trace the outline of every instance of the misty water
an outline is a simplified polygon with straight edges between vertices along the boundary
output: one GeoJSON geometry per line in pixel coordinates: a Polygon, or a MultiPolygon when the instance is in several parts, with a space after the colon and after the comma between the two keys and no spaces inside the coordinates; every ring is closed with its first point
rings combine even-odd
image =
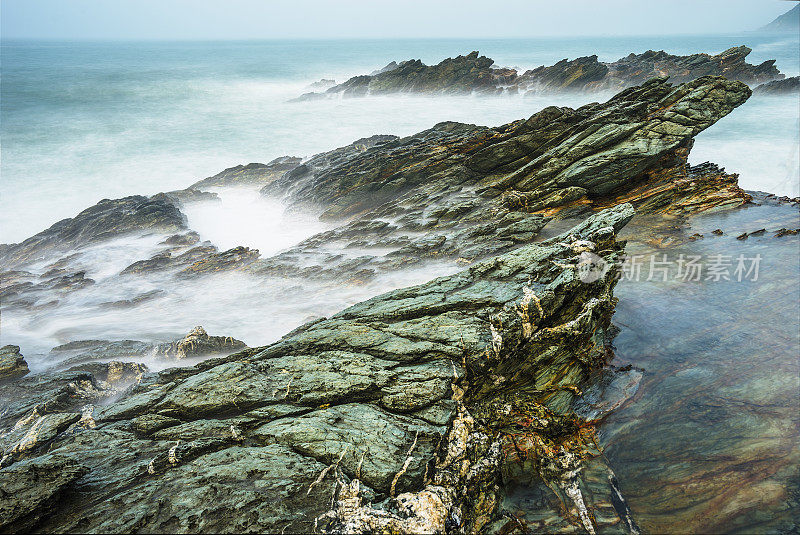
{"type": "MultiPolygon", "coordinates": [[[[0,243],[17,242],[103,199],[179,189],[236,164],[267,161],[283,155],[310,156],[373,134],[410,135],[445,119],[493,126],[526,117],[550,105],[575,107],[610,95],[466,96],[394,96],[288,103],[321,77],[341,81],[397,60],[417,57],[428,63],[477,49],[501,65],[524,69],[593,53],[605,61],[653,48],[673,53],[716,52],[745,43],[753,49],[750,64],[776,58],[778,69],[790,76],[800,73],[797,37],[743,34],[706,36],[504,40],[456,40],[139,43],[2,42],[2,195],[0,199],[0,243]]],[[[797,208],[763,206],[691,219],[690,227],[676,231],[633,225],[626,230],[634,254],[763,255],[759,281],[621,281],[616,293],[620,300],[614,322],[620,327],[615,365],[635,365],[644,374],[634,399],[609,417],[600,431],[606,455],[635,514],[649,531],[662,532],[680,522],[690,531],[714,531],[725,525],[744,531],[766,516],[777,530],[791,514],[787,494],[798,458],[797,381],[798,325],[798,237],[772,238],[778,227],[797,228],[797,208]],[[767,228],[764,236],[735,240],[737,233],[767,228]],[[686,241],[695,231],[705,235],[700,241],[686,241]],[[721,238],[709,233],[717,227],[725,231],[721,238]]],[[[57,297],[47,293],[32,308],[3,310],[0,344],[19,344],[34,373],[54,364],[47,351],[58,344],[85,339],[171,341],[202,324],[210,334],[232,336],[252,346],[268,344],[303,323],[388,290],[422,282],[464,268],[445,260],[378,277],[368,283],[343,285],[294,277],[263,277],[239,271],[179,280],[170,273],[121,276],[123,268],[166,250],[165,235],[149,234],[102,242],[75,252],[67,261],[68,272],[83,270],[96,284],[57,297]],[[107,306],[149,295],[135,306],[107,306]]],[[[690,162],[713,161],[738,174],[745,189],[798,196],[799,111],[797,96],[755,97],[697,137],[690,162]]],[[[329,227],[312,212],[286,212],[279,199],[265,198],[254,188],[209,188],[220,200],[190,203],[183,208],[189,228],[222,251],[242,244],[270,257],[329,227]]],[[[65,255],[55,255],[25,269],[38,277],[65,255]]],[[[147,361],[153,370],[169,364],[147,361]]]]}
{"type": "MultiPolygon", "coordinates": [[[[787,77],[800,73],[797,36],[749,34],[733,35],[515,39],[201,42],[2,42],[2,90],[3,194],[0,200],[0,242],[17,242],[104,198],[178,189],[239,163],[265,162],[282,155],[310,156],[373,134],[410,135],[445,119],[494,126],[529,116],[547,105],[578,106],[609,95],[586,95],[533,97],[383,97],[295,103],[286,102],[308,90],[308,85],[322,78],[344,81],[348,77],[373,71],[394,60],[419,58],[429,64],[477,49],[500,65],[522,69],[551,64],[561,59],[597,54],[600,60],[613,61],[630,53],[664,49],[674,54],[713,53],[744,44],[754,49],[747,61],[756,64],[772,58],[787,77]]],[[[709,159],[740,173],[743,187],[797,196],[798,101],[790,97],[754,98],[698,138],[691,158],[695,164],[709,159]]]]}
{"type": "MultiPolygon", "coordinates": [[[[575,106],[608,98],[606,94],[513,96],[390,96],[288,103],[320,78],[343,80],[352,75],[369,72],[393,60],[418,57],[429,63],[477,48],[499,64],[523,69],[592,53],[607,61],[635,52],[662,48],[674,53],[717,52],[742,43],[751,47],[750,63],[774,58],[786,75],[798,74],[797,37],[744,34],[706,36],[503,40],[446,40],[136,43],[3,41],[2,162],[3,194],[0,198],[0,242],[17,242],[103,199],[178,189],[239,163],[265,162],[282,155],[310,156],[379,132],[407,136],[445,119],[493,126],[529,116],[549,105],[575,106]]],[[[254,345],[269,343],[310,316],[324,315],[383,290],[421,281],[458,268],[444,265],[355,288],[307,288],[300,297],[285,280],[269,284],[237,275],[221,276],[201,289],[157,279],[115,277],[124,266],[162,251],[161,238],[150,236],[102,245],[82,253],[72,267],[85,270],[98,284],[61,300],[55,309],[46,306],[29,316],[6,311],[0,340],[35,353],[76,338],[172,339],[198,323],[254,345]],[[96,306],[158,290],[163,293],[131,310],[100,313],[96,306]]],[[[698,137],[690,159],[694,163],[712,160],[740,174],[743,187],[797,196],[798,144],[798,105],[796,97],[755,97],[698,137]]],[[[189,205],[184,209],[190,227],[221,250],[240,245],[259,249],[264,258],[327,228],[312,214],[285,214],[278,200],[262,198],[255,190],[217,191],[222,201],[189,205]]]]}

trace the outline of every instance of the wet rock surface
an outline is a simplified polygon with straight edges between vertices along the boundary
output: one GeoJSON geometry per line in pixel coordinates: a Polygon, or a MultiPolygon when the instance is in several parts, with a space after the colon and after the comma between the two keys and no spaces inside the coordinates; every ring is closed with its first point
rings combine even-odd
{"type": "Polygon", "coordinates": [[[94,206],[85,210],[73,218],[63,220],[55,224],[48,229],[18,244],[5,244],[0,246],[0,262],[7,267],[15,266],[33,262],[55,251],[68,251],[93,243],[144,230],[164,232],[177,232],[186,228],[185,218],[176,205],[164,195],[152,197],[134,196],[113,200],[103,200],[94,206]]]}
{"type": "MultiPolygon", "coordinates": [[[[574,109],[550,107],[530,118],[494,128],[446,122],[410,137],[372,136],[269,175],[262,167],[233,168],[215,176],[212,185],[243,180],[285,200],[291,211],[313,207],[333,227],[273,256],[261,258],[256,250],[239,247],[222,252],[187,229],[176,200],[167,195],[153,197],[158,206],[176,209],[181,225],[165,225],[156,241],[162,252],[121,269],[126,280],[156,274],[165,281],[201,281],[212,272],[238,270],[254,277],[297,277],[357,285],[385,273],[442,262],[465,267],[459,273],[381,295],[325,318],[315,318],[267,347],[247,348],[234,338],[210,336],[199,328],[175,343],[87,340],[53,348],[61,364],[53,371],[0,384],[3,493],[12,497],[0,510],[0,530],[85,531],[308,531],[324,528],[335,532],[556,531],[638,531],[612,468],[600,457],[594,424],[635,396],[643,376],[633,368],[606,376],[600,371],[612,356],[614,289],[622,248],[615,235],[637,210],[642,219],[665,217],[666,225],[682,226],[688,216],[772,200],[740,190],[734,175],[713,164],[687,165],[693,137],[744,102],[751,93],[743,83],[708,76],[677,87],[658,79],[624,91],[609,101],[574,109]],[[206,358],[211,353],[224,355],[195,365],[151,373],[134,362],[156,354],[179,360],[206,358]],[[521,518],[505,495],[523,480],[531,484],[520,495],[538,504],[532,516],[521,518]],[[47,488],[19,494],[37,471],[60,470],[47,488]]],[[[51,250],[44,239],[4,247],[3,290],[23,307],[43,306],[56,287],[38,288],[41,268],[30,261],[51,250]]],[[[52,287],[65,277],[79,287],[78,250],[45,266],[52,287]]],[[[135,298],[100,303],[116,310],[159,298],[140,291],[135,298]]],[[[78,243],[97,243],[88,235],[78,243]]]]}
{"type": "Polygon", "coordinates": [[[267,164],[255,163],[240,165],[226,169],[218,174],[199,181],[192,185],[191,188],[198,189],[210,187],[256,185],[264,186],[275,180],[284,173],[300,165],[301,158],[289,156],[284,156],[271,161],[267,164]]]}
{"type": "Polygon", "coordinates": [[[21,354],[19,346],[7,345],[0,348],[0,383],[11,380],[16,379],[25,375],[29,372],[28,366],[21,354]]]}
{"type": "Polygon", "coordinates": [[[130,361],[153,359],[171,361],[186,359],[194,359],[212,356],[225,356],[248,347],[245,343],[228,336],[210,336],[202,326],[197,326],[185,336],[177,340],[161,344],[132,340],[80,340],[57,346],[50,350],[47,360],[54,363],[49,369],[54,370],[86,370],[90,364],[101,360],[122,359],[130,361]]]}
{"type": "Polygon", "coordinates": [[[614,340],[617,366],[645,369],[634,398],[605,418],[599,436],[605,455],[618,477],[620,488],[644,533],[671,532],[678,523],[687,532],[790,533],[798,529],[797,508],[800,425],[797,408],[797,394],[800,389],[800,364],[798,360],[800,313],[797,305],[800,293],[796,278],[800,264],[798,235],[774,237],[774,229],[800,227],[799,205],[754,191],[754,203],[738,209],[693,217],[689,228],[662,227],[669,238],[651,243],[643,239],[654,227],[648,219],[633,220],[620,235],[627,241],[626,254],[676,261],[681,258],[700,258],[705,269],[698,281],[684,282],[678,277],[678,262],[670,264],[668,280],[645,273],[638,279],[623,277],[614,292],[620,300],[613,320],[622,330],[614,340]],[[757,277],[736,275],[737,258],[754,259],[761,254],[757,277]],[[708,277],[708,268],[718,256],[732,264],[723,278],[708,277]],[[768,230],[739,241],[736,236],[764,228],[768,230]],[[693,232],[705,235],[702,240],[686,241],[693,232]]]}
{"type": "Polygon", "coordinates": [[[182,339],[170,344],[163,344],[159,346],[156,351],[156,355],[172,359],[181,359],[193,357],[201,357],[211,355],[216,355],[229,354],[247,347],[245,343],[232,337],[218,336],[209,336],[202,326],[198,326],[193,329],[182,339]]]}
{"type": "Polygon", "coordinates": [[[596,54],[571,60],[564,59],[551,66],[542,66],[521,73],[514,69],[496,67],[493,60],[474,51],[468,55],[449,58],[434,66],[428,66],[417,60],[394,63],[369,75],[356,76],[345,82],[329,88],[323,93],[307,93],[295,100],[301,101],[323,98],[334,95],[350,97],[408,92],[432,94],[463,93],[477,92],[481,93],[577,91],[615,91],[641,84],[654,77],[667,78],[674,83],[685,83],[707,75],[721,76],[753,85],[785,78],[775,66],[775,60],[769,60],[757,65],[747,63],[746,58],[752,50],[745,45],[731,48],[715,55],[703,53],[682,56],[652,50],[639,54],[633,53],[614,62],[600,62],[596,54]]]}
{"type": "Polygon", "coordinates": [[[582,91],[619,90],[632,85],[638,85],[654,77],[668,77],[672,83],[683,83],[708,75],[716,75],[750,84],[756,84],[785,77],[775,66],[775,60],[769,60],[757,65],[747,63],[746,58],[752,50],[745,46],[731,48],[715,55],[702,53],[685,56],[672,55],[664,51],[650,51],[640,54],[632,54],[611,63],[599,62],[596,55],[571,60],[564,60],[552,66],[533,69],[522,74],[517,83],[522,88],[550,91],[577,90],[582,91]]]}
{"type": "MultiPolygon", "coordinates": [[[[359,284],[417,265],[462,265],[515,248],[534,239],[551,219],[588,213],[622,202],[632,202],[640,212],[668,212],[680,215],[740,205],[750,198],[736,184],[736,177],[711,164],[689,167],[686,161],[695,136],[749,98],[746,85],[711,76],[676,87],[660,79],[626,90],[605,103],[590,104],[577,109],[550,107],[524,120],[493,128],[446,122],[407,138],[379,134],[302,161],[290,158],[229,169],[210,179],[212,185],[243,182],[262,187],[262,194],[284,199],[290,210],[315,209],[333,228],[265,259],[257,250],[239,246],[223,251],[188,229],[174,193],[104,202],[21,243],[3,246],[2,307],[29,310],[56,308],[71,293],[84,291],[95,283],[83,260],[87,248],[123,236],[159,232],[169,237],[160,240],[158,253],[121,268],[119,274],[133,279],[158,275],[198,278],[226,271],[242,271],[257,277],[297,277],[359,284]]],[[[97,304],[105,310],[130,308],[159,299],[161,287],[97,304]]]]}
{"type": "MultiPolygon", "coordinates": [[[[76,402],[95,401],[96,378],[87,372],[72,372],[46,379],[61,389],[57,404],[18,407],[3,420],[17,430],[38,421],[36,448],[12,448],[3,468],[3,486],[26,486],[32,463],[57,470],[58,485],[28,488],[35,496],[10,493],[0,522],[7,531],[25,527],[48,531],[215,530],[310,531],[317,521],[334,529],[388,528],[410,531],[427,526],[443,531],[449,521],[466,530],[479,529],[496,517],[500,471],[512,431],[541,439],[542,444],[570,444],[570,471],[542,468],[544,476],[567,489],[578,488],[579,458],[590,455],[568,411],[580,383],[607,358],[602,332],[609,327],[615,301],[610,293],[617,277],[612,269],[590,284],[579,280],[579,250],[589,244],[610,264],[621,254],[614,235],[634,215],[630,205],[603,211],[555,239],[524,247],[429,283],[385,294],[298,329],[271,346],[205,362],[193,368],[176,369],[148,375],[113,403],[76,413],[76,402]],[[39,441],[49,444],[46,455],[40,455],[39,441]],[[60,499],[42,509],[56,491],[60,499]],[[103,508],[85,506],[103,502],[103,508]]],[[[534,444],[526,454],[542,465],[547,450],[534,444]]],[[[29,385],[16,381],[14,388],[44,392],[43,378],[29,385]]],[[[579,519],[584,501],[573,507],[579,519]]]]}
{"type": "MultiPolygon", "coordinates": [[[[433,66],[424,65],[420,60],[411,60],[398,63],[393,62],[372,74],[353,77],[345,82],[329,88],[325,91],[326,95],[341,94],[346,97],[363,96],[367,94],[379,94],[401,92],[440,93],[468,93],[474,91],[494,91],[497,85],[503,83],[508,76],[513,77],[517,72],[512,70],[492,68],[494,61],[474,51],[467,55],[448,58],[433,66]]],[[[301,101],[322,97],[318,93],[308,93],[295,100],[301,101]]]]}
{"type": "Polygon", "coordinates": [[[591,104],[577,109],[549,107],[525,120],[494,128],[444,122],[426,131],[401,139],[391,137],[371,138],[311,159],[279,178],[261,192],[270,195],[282,195],[291,206],[321,206],[323,219],[345,223],[272,257],[258,260],[246,268],[253,273],[275,275],[299,273],[307,277],[336,278],[347,281],[362,281],[402,267],[434,261],[468,262],[507,250],[532,239],[551,218],[583,214],[622,202],[632,202],[641,213],[666,212],[681,215],[742,205],[751,198],[736,185],[737,177],[710,163],[689,167],[686,161],[695,135],[748,99],[750,91],[744,84],[716,77],[706,77],[675,87],[659,79],[624,91],[604,104],[591,104]]]}

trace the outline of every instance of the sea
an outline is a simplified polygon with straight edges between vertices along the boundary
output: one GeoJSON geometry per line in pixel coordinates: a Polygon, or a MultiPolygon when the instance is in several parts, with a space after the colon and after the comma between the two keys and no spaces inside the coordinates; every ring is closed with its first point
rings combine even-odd
{"type": "MultiPolygon", "coordinates": [[[[751,64],[773,59],[787,77],[800,73],[800,36],[750,33],[726,35],[510,39],[169,42],[1,42],[0,141],[0,242],[18,242],[104,199],[180,189],[231,166],[291,155],[307,157],[374,134],[410,135],[445,120],[496,126],[528,116],[550,105],[574,107],[611,97],[607,94],[559,94],[527,96],[393,96],[289,102],[322,78],[342,81],[398,61],[416,57],[429,64],[477,49],[500,65],[525,69],[595,53],[606,62],[651,49],[679,54],[716,53],[740,44],[752,48],[751,64]]],[[[796,207],[764,205],[700,216],[676,231],[675,242],[651,239],[649,220],[632,221],[624,235],[633,254],[663,257],[764,257],[758,280],[621,280],[614,293],[620,299],[613,322],[620,327],[613,366],[639,374],[635,396],[604,421],[597,437],[643,532],[737,533],[796,532],[800,423],[798,419],[800,294],[797,237],[774,238],[773,230],[800,226],[796,207]],[[762,228],[770,232],[741,241],[735,236],[762,228]]],[[[125,236],[82,248],[69,267],[83,270],[96,284],[58,296],[57,304],[3,310],[0,344],[19,344],[34,375],[59,364],[49,350],[58,344],[86,339],[171,341],[202,324],[210,334],[237,337],[252,347],[268,344],[310,319],[330,314],[387,290],[419,283],[463,269],[463,264],[440,262],[391,274],[362,285],[336,285],[291,278],[262,278],[234,271],[183,281],[161,271],[134,277],[118,276],[127,265],[163,251],[162,235],[125,236]],[[128,309],[103,306],[155,291],[159,296],[128,309]]],[[[755,96],[697,137],[690,163],[712,161],[738,174],[743,188],[793,196],[799,195],[800,103],[797,96],[755,96]]],[[[218,189],[221,201],[184,206],[189,226],[222,250],[238,245],[254,247],[266,258],[328,227],[311,214],[287,214],[280,200],[261,197],[256,189],[218,189]]],[[[518,484],[503,507],[533,527],[541,522],[538,490],[518,484]]],[[[176,364],[145,358],[152,371],[176,364]]],[[[39,276],[48,270],[47,261],[27,269],[39,276]]]]}
{"type": "MultiPolygon", "coordinates": [[[[725,35],[503,39],[313,40],[193,42],[55,41],[1,41],[0,142],[2,149],[0,199],[0,243],[18,242],[105,198],[180,189],[233,165],[267,161],[286,154],[307,157],[374,134],[409,135],[446,120],[495,126],[528,116],[549,105],[576,106],[610,97],[606,94],[519,96],[389,96],[294,103],[289,100],[309,90],[309,84],[324,78],[341,82],[357,74],[369,73],[393,61],[417,58],[429,64],[475,50],[494,59],[497,65],[525,69],[592,54],[607,62],[650,49],[678,54],[717,53],[733,46],[746,45],[753,50],[748,59],[751,64],[774,58],[779,69],[789,77],[800,73],[799,36],[782,34],[745,33],[725,35]]],[[[800,105],[796,96],[755,97],[699,136],[691,156],[692,164],[711,160],[739,174],[742,187],[797,197],[800,105]]],[[[240,236],[253,225],[236,210],[230,210],[229,234],[240,236]]]]}

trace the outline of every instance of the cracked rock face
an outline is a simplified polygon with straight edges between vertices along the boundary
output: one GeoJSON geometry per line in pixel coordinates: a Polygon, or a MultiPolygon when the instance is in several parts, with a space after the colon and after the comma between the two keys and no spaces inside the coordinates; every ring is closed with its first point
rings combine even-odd
{"type": "Polygon", "coordinates": [[[614,235],[634,215],[630,204],[600,212],[563,235],[473,265],[456,275],[384,294],[297,329],[274,344],[185,368],[147,375],[118,400],[66,416],[64,411],[76,404],[20,410],[19,428],[44,418],[49,423],[46,449],[21,449],[6,461],[0,484],[5,497],[0,524],[4,530],[33,529],[48,531],[310,531],[314,526],[343,531],[388,529],[411,532],[481,529],[494,519],[500,498],[501,468],[517,435],[542,442],[524,452],[556,489],[563,487],[569,497],[580,491],[578,458],[589,454],[576,445],[568,471],[547,461],[549,446],[573,444],[579,439],[569,406],[589,372],[606,362],[605,337],[615,302],[611,292],[617,278],[613,270],[589,284],[579,280],[579,250],[590,242],[599,256],[611,264],[622,251],[614,235]],[[52,486],[27,485],[32,470],[42,470],[56,481],[52,486]]]}
{"type": "MultiPolygon", "coordinates": [[[[374,136],[301,162],[270,162],[284,171],[248,166],[212,177],[214,184],[245,180],[297,208],[313,206],[335,227],[272,257],[258,260],[258,252],[241,247],[222,252],[187,230],[178,206],[194,192],[106,201],[22,243],[2,247],[4,292],[24,301],[26,292],[73,291],[90,282],[58,260],[40,278],[19,268],[58,247],[59,241],[76,248],[141,227],[169,234],[166,253],[129,265],[124,276],[165,269],[189,278],[220,270],[241,269],[256,275],[299,276],[357,283],[379,274],[439,260],[464,265],[464,271],[420,285],[390,292],[304,325],[268,347],[247,349],[193,366],[149,373],[128,363],[86,363],[103,355],[144,355],[156,346],[136,341],[83,341],[56,348],[74,353],[68,371],[25,377],[0,385],[2,460],[0,528],[6,531],[240,531],[427,532],[494,530],[505,481],[523,474],[536,478],[562,502],[565,526],[592,531],[607,525],[636,525],[615,497],[614,476],[597,460],[591,425],[570,408],[590,374],[608,360],[615,270],[593,271],[586,258],[611,266],[622,251],[614,235],[637,210],[680,215],[739,205],[750,199],[731,176],[712,164],[690,167],[686,164],[693,137],[745,101],[751,93],[745,84],[711,76],[675,87],[659,79],[626,90],[609,101],[575,109],[550,107],[526,119],[495,128],[446,122],[410,137],[374,136]],[[533,244],[547,223],[560,218],[585,218],[585,222],[554,238],[533,244]],[[63,471],[47,489],[19,492],[38,471],[63,471]]],[[[240,341],[196,331],[181,341],[157,349],[175,358],[238,350],[240,341]]]]}

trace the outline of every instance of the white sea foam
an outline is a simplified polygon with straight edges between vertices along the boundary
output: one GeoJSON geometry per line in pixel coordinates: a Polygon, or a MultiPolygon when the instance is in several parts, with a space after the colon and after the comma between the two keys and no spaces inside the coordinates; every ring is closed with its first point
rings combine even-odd
{"type": "Polygon", "coordinates": [[[256,188],[235,187],[233,188],[208,188],[208,191],[216,192],[220,200],[194,203],[186,205],[182,211],[187,215],[189,227],[198,232],[201,238],[210,241],[223,250],[240,245],[258,249],[262,256],[270,256],[330,227],[320,221],[314,214],[297,212],[287,213],[283,204],[278,199],[262,196],[256,188]]]}

